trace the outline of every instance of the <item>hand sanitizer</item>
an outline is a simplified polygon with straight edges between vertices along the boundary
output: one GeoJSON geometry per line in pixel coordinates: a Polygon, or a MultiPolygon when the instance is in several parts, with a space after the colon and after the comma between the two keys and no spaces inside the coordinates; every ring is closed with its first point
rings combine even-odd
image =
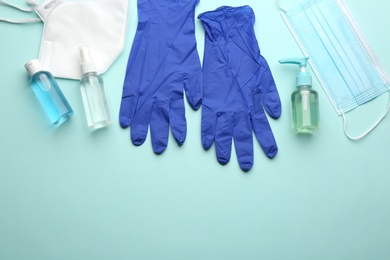
{"type": "Polygon", "coordinates": [[[312,89],[312,81],[311,76],[306,70],[307,63],[308,57],[304,58],[297,58],[285,59],[278,61],[282,64],[294,64],[299,65],[301,71],[297,74],[296,81],[296,90],[291,94],[292,106],[293,128],[296,132],[301,133],[311,133],[316,131],[320,128],[319,121],[319,108],[318,93],[312,89]]]}
{"type": "Polygon", "coordinates": [[[109,107],[104,86],[103,80],[101,76],[97,74],[96,66],[91,57],[88,46],[83,46],[79,48],[80,63],[83,76],[80,83],[80,87],[85,111],[88,125],[92,129],[96,129],[108,126],[112,121],[109,107]]]}
{"type": "Polygon", "coordinates": [[[68,102],[63,94],[56,81],[52,75],[49,71],[44,70],[39,60],[35,59],[26,63],[25,67],[31,78],[30,80],[30,84],[34,92],[41,104],[49,118],[52,124],[56,126],[60,125],[71,117],[74,113],[68,102]]]}

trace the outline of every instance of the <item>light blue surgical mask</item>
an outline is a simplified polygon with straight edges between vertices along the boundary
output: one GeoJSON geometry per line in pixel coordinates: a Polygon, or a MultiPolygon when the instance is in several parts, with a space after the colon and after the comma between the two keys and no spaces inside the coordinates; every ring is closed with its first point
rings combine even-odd
{"type": "Polygon", "coordinates": [[[310,64],[318,79],[334,107],[338,115],[343,117],[344,123],[344,131],[347,137],[353,140],[359,139],[365,136],[379,124],[388,112],[390,108],[390,99],[385,113],[374,126],[358,137],[352,137],[347,132],[347,124],[346,113],[390,90],[390,79],[371,48],[358,23],[351,13],[344,0],[306,0],[288,10],[283,9],[282,16],[305,56],[310,56],[310,64]]]}

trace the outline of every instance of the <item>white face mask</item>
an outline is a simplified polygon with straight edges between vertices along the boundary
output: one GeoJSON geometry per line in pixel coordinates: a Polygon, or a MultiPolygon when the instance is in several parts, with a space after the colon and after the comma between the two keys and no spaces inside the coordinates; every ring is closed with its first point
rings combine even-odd
{"type": "MultiPolygon", "coordinates": [[[[80,79],[82,75],[79,62],[78,53],[78,47],[88,45],[92,56],[96,64],[98,74],[105,73],[122,51],[125,45],[127,27],[128,7],[129,0],[82,0],[78,1],[64,0],[47,0],[36,6],[35,11],[43,22],[44,26],[39,55],[40,60],[45,69],[49,70],[55,77],[73,79],[80,79]]],[[[37,20],[23,20],[19,22],[33,22],[37,20]]],[[[4,20],[8,22],[18,22],[14,21],[4,20]]]]}

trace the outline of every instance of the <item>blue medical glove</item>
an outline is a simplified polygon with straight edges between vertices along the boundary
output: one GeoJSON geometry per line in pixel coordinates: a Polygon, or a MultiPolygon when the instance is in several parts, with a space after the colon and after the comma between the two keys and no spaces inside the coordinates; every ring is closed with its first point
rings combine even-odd
{"type": "Polygon", "coordinates": [[[150,126],[152,145],[155,153],[160,154],[166,149],[170,127],[174,137],[179,145],[184,143],[186,136],[186,124],[183,92],[184,88],[188,102],[193,109],[197,109],[201,106],[202,90],[202,75],[200,62],[196,47],[194,20],[194,10],[199,0],[170,1],[166,0],[138,0],[138,25],[128,62],[124,84],[119,119],[122,128],[131,127],[131,139],[134,145],[140,145],[144,143],[150,126]]]}
{"type": "Polygon", "coordinates": [[[280,118],[281,110],[281,103],[272,74],[266,61],[261,55],[253,28],[255,18],[252,8],[248,6],[236,7],[229,7],[223,6],[214,11],[202,13],[198,17],[202,22],[206,34],[203,66],[204,88],[202,111],[202,144],[205,149],[209,149],[215,141],[217,158],[220,164],[225,164],[229,162],[231,154],[232,138],[234,139],[234,144],[239,164],[242,170],[247,171],[253,167],[253,150],[252,129],[266,155],[271,159],[276,155],[278,148],[266,116],[264,112],[263,107],[272,118],[280,118]]]}

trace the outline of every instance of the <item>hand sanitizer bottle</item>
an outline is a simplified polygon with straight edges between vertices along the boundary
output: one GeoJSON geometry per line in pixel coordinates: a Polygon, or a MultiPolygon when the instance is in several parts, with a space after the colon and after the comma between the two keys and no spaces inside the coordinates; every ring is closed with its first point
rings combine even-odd
{"type": "Polygon", "coordinates": [[[319,121],[319,106],[318,93],[312,89],[312,82],[311,75],[306,71],[307,61],[309,58],[297,58],[285,59],[278,61],[282,64],[294,64],[299,65],[301,71],[297,74],[296,81],[296,90],[291,94],[292,106],[293,128],[296,132],[301,133],[310,133],[314,132],[318,130],[320,126],[319,121]]]}
{"type": "Polygon", "coordinates": [[[80,84],[81,93],[87,120],[88,126],[92,129],[96,129],[108,126],[112,121],[109,107],[104,86],[103,80],[100,75],[97,74],[96,66],[91,57],[88,46],[81,46],[79,50],[80,61],[82,73],[82,78],[80,84]]]}
{"type": "Polygon", "coordinates": [[[58,84],[50,72],[44,70],[39,60],[35,59],[26,63],[25,67],[31,78],[30,80],[30,84],[41,105],[42,105],[50,120],[55,126],[59,126],[73,115],[73,111],[58,85],[58,84]]]}

